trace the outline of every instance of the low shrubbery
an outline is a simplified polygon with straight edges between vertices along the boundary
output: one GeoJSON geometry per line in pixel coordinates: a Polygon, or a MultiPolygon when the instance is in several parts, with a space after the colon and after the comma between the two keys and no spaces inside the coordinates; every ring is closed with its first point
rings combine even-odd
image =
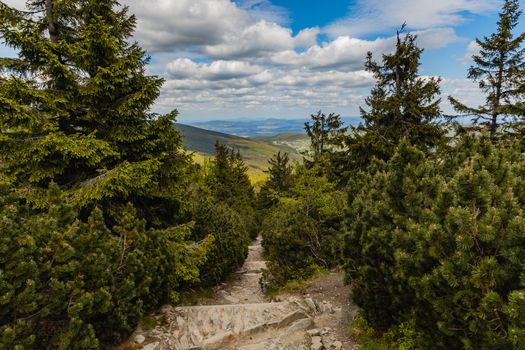
{"type": "Polygon", "coordinates": [[[336,190],[334,186],[326,178],[315,176],[315,171],[300,168],[294,179],[294,185],[288,193],[282,195],[279,199],[279,203],[269,209],[262,225],[263,245],[268,262],[268,270],[265,283],[269,289],[284,285],[288,280],[299,280],[308,278],[321,269],[336,266],[339,261],[339,238],[340,227],[344,214],[346,200],[344,192],[336,190]]]}
{"type": "Polygon", "coordinates": [[[199,275],[199,266],[203,261],[207,247],[207,240],[200,245],[192,245],[186,239],[191,229],[190,225],[177,226],[164,230],[145,229],[145,221],[138,219],[132,206],[127,206],[114,219],[117,224],[113,227],[107,227],[101,210],[95,208],[86,221],[79,220],[71,207],[63,204],[55,188],[51,191],[47,211],[37,214],[14,198],[9,199],[7,194],[0,206],[0,315],[2,322],[0,326],[0,349],[95,349],[101,347],[103,342],[114,342],[131,333],[146,311],[168,301],[177,302],[180,284],[198,281],[199,275]]]}
{"type": "Polygon", "coordinates": [[[524,183],[520,175],[525,159],[510,148],[492,146],[486,139],[476,140],[471,139],[457,146],[458,154],[438,156],[430,159],[412,147],[402,144],[383,170],[377,172],[369,183],[353,200],[348,221],[349,230],[345,240],[345,265],[353,286],[353,299],[362,308],[365,319],[377,330],[393,330],[408,322],[416,332],[420,346],[430,348],[503,349],[524,347],[525,297],[525,227],[521,189],[524,183]],[[472,148],[472,152],[465,152],[465,148],[472,148]]]}
{"type": "Polygon", "coordinates": [[[196,240],[200,240],[212,237],[213,241],[206,255],[206,263],[201,267],[200,284],[206,286],[214,285],[222,280],[230,273],[242,265],[247,255],[250,238],[242,217],[234,210],[223,204],[201,203],[198,207],[194,218],[196,223],[191,237],[196,240]]]}

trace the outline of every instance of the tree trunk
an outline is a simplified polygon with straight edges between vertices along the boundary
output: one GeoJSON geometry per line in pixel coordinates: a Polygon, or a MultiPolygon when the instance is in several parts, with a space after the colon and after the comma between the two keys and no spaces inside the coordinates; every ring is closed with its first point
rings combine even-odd
{"type": "Polygon", "coordinates": [[[498,72],[496,87],[496,92],[494,104],[493,103],[492,118],[490,128],[490,137],[493,143],[495,142],[495,137],[497,132],[498,124],[499,111],[501,96],[501,92],[503,76],[503,72],[505,59],[505,53],[500,51],[500,62],[498,72]]]}
{"type": "Polygon", "coordinates": [[[46,18],[48,22],[48,28],[50,39],[52,43],[56,43],[58,39],[58,33],[53,17],[53,0],[45,0],[46,14],[46,18]]]}

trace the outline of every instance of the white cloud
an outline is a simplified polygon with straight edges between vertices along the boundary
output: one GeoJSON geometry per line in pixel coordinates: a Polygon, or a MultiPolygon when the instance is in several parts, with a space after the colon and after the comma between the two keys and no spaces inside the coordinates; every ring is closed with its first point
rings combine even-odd
{"type": "Polygon", "coordinates": [[[217,79],[209,73],[213,64],[206,64],[185,62],[179,61],[179,69],[193,73],[174,77],[166,82],[163,93],[159,101],[159,107],[167,109],[177,107],[184,113],[191,110],[193,115],[203,113],[211,113],[218,108],[223,113],[228,110],[237,110],[236,115],[242,111],[250,114],[269,113],[265,116],[280,114],[293,110],[296,118],[299,110],[306,112],[322,109],[347,113],[344,115],[355,115],[358,111],[358,107],[368,93],[373,81],[371,75],[363,70],[344,72],[337,70],[318,71],[305,68],[283,68],[269,67],[259,72],[249,72],[250,68],[238,65],[238,61],[220,63],[226,66],[236,66],[236,71],[246,72],[246,75],[231,76],[226,79],[217,79]]]}
{"type": "MultiPolygon", "coordinates": [[[[323,43],[323,46],[316,45],[312,46],[305,51],[300,53],[293,50],[289,50],[278,52],[272,55],[272,62],[281,65],[302,66],[314,68],[333,68],[337,67],[344,70],[349,70],[362,69],[367,52],[371,52],[377,57],[384,53],[391,51],[395,46],[395,37],[383,38],[378,38],[374,40],[364,40],[347,36],[340,36],[332,41],[323,43]]],[[[424,48],[439,48],[454,42],[462,40],[454,33],[452,28],[438,28],[417,32],[419,45],[424,48]]]]}
{"type": "Polygon", "coordinates": [[[241,0],[237,1],[237,5],[241,8],[249,12],[254,19],[259,20],[265,20],[271,22],[277,23],[281,25],[286,25],[290,22],[289,13],[287,9],[273,4],[268,0],[241,0]]]}
{"type": "Polygon", "coordinates": [[[27,0],[3,0],[2,2],[11,7],[18,9],[25,9],[26,1],[27,0]]]}
{"type": "Polygon", "coordinates": [[[263,53],[312,45],[320,29],[316,28],[305,29],[293,37],[292,30],[279,24],[285,21],[283,11],[266,0],[245,0],[237,4],[229,0],[126,0],[132,13],[136,13],[138,20],[136,38],[151,52],[177,52],[184,49],[192,48],[197,51],[214,58],[228,58],[258,55],[263,53]]]}
{"type": "Polygon", "coordinates": [[[464,12],[478,14],[497,9],[500,4],[497,0],[400,0],[393,1],[389,0],[357,0],[355,4],[350,8],[348,16],[331,24],[324,29],[333,37],[344,35],[358,36],[364,34],[379,33],[400,27],[405,21],[411,29],[421,30],[445,26],[449,27],[465,22],[464,12]]]}
{"type": "Polygon", "coordinates": [[[218,44],[226,33],[235,32],[238,28],[246,26],[250,19],[247,12],[239,8],[235,4],[228,0],[126,0],[132,13],[137,14],[137,39],[151,51],[171,51],[188,46],[218,44]]]}
{"type": "Polygon", "coordinates": [[[294,38],[291,29],[282,27],[274,23],[267,22],[263,20],[238,31],[225,34],[221,43],[213,45],[205,45],[202,52],[210,57],[219,58],[244,57],[250,57],[265,55],[279,51],[312,45],[316,42],[316,37],[319,32],[317,28],[306,29],[300,32],[294,38]]]}
{"type": "Polygon", "coordinates": [[[272,55],[272,62],[277,64],[299,66],[315,68],[338,67],[348,70],[362,69],[364,65],[364,60],[368,51],[376,52],[383,52],[391,48],[394,42],[391,38],[387,39],[380,38],[373,41],[363,40],[346,36],[341,36],[330,42],[326,42],[322,46],[314,45],[302,53],[298,53],[292,50],[283,51],[272,55]]]}
{"type": "Polygon", "coordinates": [[[465,54],[460,60],[463,64],[468,64],[472,62],[472,58],[473,56],[478,54],[480,50],[480,47],[475,40],[473,40],[467,46],[465,54]]]}
{"type": "MultiPolygon", "coordinates": [[[[347,16],[322,29],[315,27],[293,32],[289,25],[290,20],[288,11],[265,0],[123,0],[137,16],[136,40],[154,56],[147,72],[165,77],[166,83],[155,108],[160,112],[180,108],[183,116],[206,118],[255,116],[264,117],[291,117],[306,116],[318,109],[337,112],[347,116],[358,114],[358,107],[363,104],[373,84],[373,77],[363,70],[366,53],[372,51],[376,60],[381,60],[381,54],[394,50],[395,40],[392,36],[363,39],[363,35],[391,33],[405,21],[414,29],[421,47],[431,49],[440,48],[462,40],[454,30],[454,26],[464,20],[464,12],[479,13],[495,9],[497,0],[357,0],[347,16]],[[319,43],[320,34],[328,34],[326,43],[319,43]]],[[[443,98],[449,94],[460,97],[470,104],[479,104],[480,94],[475,85],[465,80],[451,80],[443,79],[443,98]]],[[[4,0],[8,5],[20,8],[24,7],[25,0],[4,0]]],[[[476,50],[471,42],[466,53],[470,56],[476,50]]]]}
{"type": "Polygon", "coordinates": [[[414,33],[418,36],[417,42],[419,46],[425,49],[436,49],[445,47],[450,44],[465,41],[465,39],[458,36],[455,32],[453,28],[434,28],[421,31],[417,31],[414,33]]]}
{"type": "Polygon", "coordinates": [[[257,74],[261,72],[263,68],[241,61],[223,61],[221,60],[210,63],[196,63],[186,58],[181,58],[168,63],[166,67],[167,73],[174,78],[187,78],[213,80],[225,80],[234,79],[257,74]]]}

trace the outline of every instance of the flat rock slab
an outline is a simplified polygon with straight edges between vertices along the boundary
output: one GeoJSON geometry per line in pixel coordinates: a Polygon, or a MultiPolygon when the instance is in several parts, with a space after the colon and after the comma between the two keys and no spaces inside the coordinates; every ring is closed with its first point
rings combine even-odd
{"type": "MultiPolygon", "coordinates": [[[[216,288],[216,295],[212,298],[200,301],[205,305],[176,307],[167,305],[161,309],[162,316],[158,315],[155,319],[162,320],[154,329],[146,331],[140,330],[135,336],[133,346],[142,346],[143,350],[269,350],[306,350],[327,348],[324,339],[325,329],[314,329],[316,320],[319,315],[332,312],[332,305],[328,302],[319,303],[311,298],[296,297],[284,302],[268,302],[260,287],[259,280],[267,264],[262,259],[262,249],[259,238],[249,249],[248,257],[240,270],[230,276],[228,280],[216,288]]],[[[330,338],[330,344],[337,349],[341,344],[330,338]]]]}
{"type": "Polygon", "coordinates": [[[266,270],[266,262],[262,261],[249,261],[244,264],[242,269],[244,272],[253,273],[262,272],[265,268],[266,270]]]}
{"type": "MultiPolygon", "coordinates": [[[[294,303],[284,302],[275,302],[273,303],[239,304],[231,305],[211,305],[180,307],[173,307],[167,306],[163,308],[164,315],[167,325],[160,329],[155,330],[155,338],[159,343],[155,350],[200,348],[205,349],[222,349],[244,337],[253,336],[262,333],[283,330],[295,325],[298,331],[303,330],[312,324],[310,317],[294,303]],[[300,324],[296,321],[304,320],[308,321],[300,324]]],[[[152,336],[146,333],[146,337],[152,336]]]]}

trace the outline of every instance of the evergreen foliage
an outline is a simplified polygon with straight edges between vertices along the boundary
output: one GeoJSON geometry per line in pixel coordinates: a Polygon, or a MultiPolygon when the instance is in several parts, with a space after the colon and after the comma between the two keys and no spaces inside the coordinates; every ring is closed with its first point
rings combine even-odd
{"type": "Polygon", "coordinates": [[[501,126],[510,122],[521,121],[523,114],[523,93],[522,89],[525,66],[523,43],[525,39],[525,32],[515,37],[513,31],[518,24],[521,13],[518,0],[505,0],[497,24],[497,31],[489,37],[484,37],[483,40],[475,39],[480,49],[479,53],[473,56],[475,65],[471,66],[468,72],[468,78],[479,83],[479,87],[486,95],[485,104],[477,107],[468,107],[453,97],[448,98],[456,110],[463,115],[472,116],[474,123],[488,127],[492,139],[494,140],[501,126]]]}
{"type": "Polygon", "coordinates": [[[255,192],[247,174],[248,169],[243,160],[239,151],[236,151],[223,144],[217,142],[215,159],[212,165],[211,173],[208,177],[208,182],[215,201],[226,204],[239,213],[243,219],[246,227],[250,232],[250,237],[255,238],[257,234],[255,222],[256,218],[255,207],[255,192]]]}
{"type": "Polygon", "coordinates": [[[316,170],[300,167],[296,176],[295,183],[287,195],[280,196],[279,201],[265,216],[261,230],[265,255],[268,260],[268,273],[265,278],[266,288],[272,289],[281,286],[290,280],[300,280],[308,278],[319,269],[333,267],[339,263],[340,239],[339,234],[344,216],[346,203],[344,193],[336,189],[334,184],[330,183],[327,178],[318,176],[316,170]]]}
{"type": "Polygon", "coordinates": [[[261,187],[258,198],[260,207],[266,209],[278,203],[279,197],[285,195],[292,187],[294,183],[293,168],[289,163],[289,158],[287,153],[279,152],[268,161],[269,167],[267,171],[268,177],[266,181],[261,187]]]}
{"type": "MultiPolygon", "coordinates": [[[[195,171],[181,145],[181,137],[173,125],[177,112],[160,115],[147,112],[159,93],[162,79],[144,74],[148,59],[142,49],[130,40],[136,19],[115,1],[45,1],[29,1],[31,12],[20,12],[0,3],[0,39],[19,53],[18,59],[0,59],[0,68],[3,78],[0,82],[0,175],[2,190],[0,209],[2,224],[0,228],[0,347],[22,349],[76,349],[101,348],[130,334],[145,313],[167,302],[177,303],[182,289],[208,281],[208,276],[202,268],[207,258],[215,258],[218,234],[210,235],[198,224],[193,230],[191,223],[192,203],[182,201],[193,189],[189,182],[195,171]]],[[[230,225],[232,229],[219,234],[239,234],[237,213],[212,221],[217,229],[230,225]]],[[[247,252],[239,247],[236,260],[224,260],[221,269],[230,272],[247,252]]],[[[240,155],[232,159],[234,174],[240,180],[245,176],[240,155]]],[[[247,245],[244,235],[228,241],[231,245],[247,245]]]]}
{"type": "Polygon", "coordinates": [[[523,349],[523,333],[516,325],[524,322],[523,305],[523,280],[525,245],[524,237],[523,212],[519,197],[521,192],[515,190],[522,181],[517,175],[523,166],[524,159],[512,149],[495,148],[485,139],[478,140],[469,138],[457,146],[456,160],[442,162],[430,159],[413,147],[402,143],[390,161],[374,175],[366,188],[353,198],[348,223],[349,230],[345,238],[345,266],[353,286],[353,300],[363,308],[363,316],[377,329],[393,329],[409,322],[418,334],[419,348],[512,349],[523,349]]]}
{"type": "Polygon", "coordinates": [[[326,157],[335,150],[333,149],[340,146],[346,133],[348,128],[344,127],[339,115],[331,112],[328,116],[320,111],[315,114],[311,114],[311,122],[305,122],[304,127],[307,135],[310,139],[310,152],[306,154],[309,155],[311,159],[306,161],[305,164],[320,165],[326,162],[326,157]]]}
{"type": "Polygon", "coordinates": [[[181,137],[172,125],[177,111],[161,116],[147,112],[158,96],[163,80],[155,76],[145,76],[145,66],[148,62],[145,52],[135,43],[129,43],[137,20],[114,0],[82,1],[35,0],[27,2],[32,12],[20,12],[0,3],[0,39],[18,52],[18,58],[0,58],[0,70],[6,78],[0,82],[0,156],[2,171],[21,197],[25,198],[36,208],[46,208],[46,189],[51,180],[67,193],[66,200],[82,208],[92,208],[95,204],[122,207],[128,200],[140,207],[140,213],[149,214],[148,224],[160,220],[153,207],[145,207],[153,201],[171,206],[177,205],[175,198],[180,192],[180,180],[188,160],[181,148],[181,137]]]}
{"type": "Polygon", "coordinates": [[[199,276],[199,265],[204,262],[207,242],[197,245],[190,246],[186,239],[191,229],[189,225],[175,226],[165,230],[146,229],[144,220],[138,219],[134,208],[129,205],[123,209],[112,228],[106,226],[102,211],[95,207],[86,222],[76,219],[76,211],[70,205],[65,205],[58,187],[54,186],[48,193],[47,208],[42,214],[34,214],[29,206],[20,204],[19,200],[4,192],[0,206],[1,225],[0,232],[0,349],[102,349],[104,342],[115,342],[133,331],[145,312],[168,301],[177,302],[179,285],[197,281],[199,276]]]}
{"type": "Polygon", "coordinates": [[[431,149],[440,143],[444,134],[442,127],[438,123],[441,113],[439,105],[440,79],[432,78],[424,78],[419,76],[420,59],[423,49],[419,48],[416,43],[417,36],[407,33],[402,38],[398,31],[395,52],[391,54],[384,54],[382,58],[382,66],[373,60],[372,53],[368,53],[365,66],[367,71],[372,73],[376,80],[376,84],[365,102],[369,109],[360,108],[363,123],[353,129],[346,141],[348,149],[347,156],[341,160],[343,168],[347,170],[353,168],[364,169],[371,163],[373,158],[387,160],[392,156],[393,151],[400,142],[405,139],[422,149],[431,149]]]}
{"type": "Polygon", "coordinates": [[[224,204],[205,202],[198,205],[194,218],[196,224],[191,237],[197,241],[213,238],[213,242],[210,246],[206,253],[206,263],[201,267],[201,271],[199,285],[208,286],[212,286],[223,280],[230,273],[241,267],[248,254],[248,246],[250,242],[249,231],[242,217],[235,210],[224,204]]]}
{"type": "MultiPolygon", "coordinates": [[[[373,175],[368,183],[352,198],[347,223],[349,232],[345,237],[344,253],[346,270],[353,285],[353,300],[363,308],[364,317],[376,328],[385,329],[403,320],[405,309],[414,297],[414,292],[400,275],[396,265],[396,251],[407,239],[405,232],[408,225],[423,218],[425,208],[429,206],[432,199],[431,193],[435,191],[437,186],[433,176],[429,176],[430,168],[425,165],[425,154],[405,143],[400,144],[397,152],[387,164],[373,175]]],[[[412,246],[405,246],[408,250],[417,248],[412,246]]]]}
{"type": "Polygon", "coordinates": [[[238,202],[254,200],[254,190],[247,174],[247,168],[239,151],[236,151],[223,144],[217,142],[215,147],[216,151],[215,159],[212,168],[212,173],[210,177],[210,186],[214,196],[218,201],[222,201],[231,205],[235,205],[238,202]]]}

